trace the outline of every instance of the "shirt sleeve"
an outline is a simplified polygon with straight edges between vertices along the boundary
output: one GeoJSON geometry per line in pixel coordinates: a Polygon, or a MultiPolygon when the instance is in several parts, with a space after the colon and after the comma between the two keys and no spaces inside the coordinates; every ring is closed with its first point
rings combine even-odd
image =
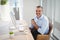
{"type": "Polygon", "coordinates": [[[39,27],[37,31],[42,34],[44,34],[48,32],[49,28],[49,22],[50,21],[46,20],[45,21],[44,20],[42,24],[40,29],[39,27]]]}
{"type": "MultiPolygon", "coordinates": [[[[30,28],[33,29],[35,27],[31,24],[30,23],[30,28]]],[[[33,18],[35,22],[37,21],[36,17],[33,18]]]]}

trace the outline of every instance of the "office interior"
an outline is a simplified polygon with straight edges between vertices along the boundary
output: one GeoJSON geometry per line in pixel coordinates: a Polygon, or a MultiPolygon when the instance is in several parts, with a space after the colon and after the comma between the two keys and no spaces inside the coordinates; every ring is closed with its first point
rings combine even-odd
{"type": "MultiPolygon", "coordinates": [[[[18,31],[19,27],[16,28],[16,27],[20,22],[20,26],[21,24],[25,25],[25,24],[29,26],[28,27],[30,26],[31,22],[31,20],[35,15],[36,6],[41,5],[43,8],[43,14],[47,16],[49,20],[52,24],[53,26],[52,25],[52,30],[50,36],[50,38],[48,39],[53,40],[60,40],[60,0],[7,0],[7,3],[5,5],[1,5],[0,3],[0,39],[3,40],[4,40],[4,39],[6,35],[8,35],[10,30],[9,28],[11,27],[13,30],[14,28],[17,29],[18,31]],[[22,22],[22,20],[23,20],[23,21],[22,22]],[[24,23],[24,22],[25,22],[26,23],[24,23]],[[4,35],[5,35],[5,36],[4,36],[4,35]]],[[[22,39],[15,39],[18,40],[22,40],[22,39]]],[[[21,30],[24,28],[20,28],[21,30]]],[[[7,39],[5,39],[5,40],[9,40],[7,39]]],[[[27,40],[29,39],[25,39],[27,40]]],[[[1,3],[1,0],[0,1],[1,3]]],[[[15,30],[14,29],[14,31],[15,31],[15,30]]],[[[8,36],[8,37],[9,37],[10,36],[8,36]]],[[[24,39],[23,40],[26,40],[24,39]]]]}

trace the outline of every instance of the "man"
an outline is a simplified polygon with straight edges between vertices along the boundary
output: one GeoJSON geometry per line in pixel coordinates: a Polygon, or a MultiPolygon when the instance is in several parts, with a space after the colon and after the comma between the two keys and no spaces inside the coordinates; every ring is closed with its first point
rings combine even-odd
{"type": "Polygon", "coordinates": [[[38,34],[39,34],[43,35],[48,33],[49,29],[49,21],[47,17],[42,14],[43,10],[43,7],[39,6],[37,6],[36,9],[36,17],[34,17],[31,21],[31,27],[30,28],[32,32],[32,34],[35,40],[36,40],[38,34]],[[35,30],[32,30],[33,29],[35,30]]]}

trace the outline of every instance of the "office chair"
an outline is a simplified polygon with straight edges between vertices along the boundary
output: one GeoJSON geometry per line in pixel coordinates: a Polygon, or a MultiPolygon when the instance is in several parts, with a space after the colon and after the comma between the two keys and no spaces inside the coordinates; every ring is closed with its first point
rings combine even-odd
{"type": "Polygon", "coordinates": [[[52,23],[49,23],[49,30],[48,34],[44,35],[38,34],[37,36],[37,40],[49,40],[50,39],[50,35],[52,30],[52,23]]]}

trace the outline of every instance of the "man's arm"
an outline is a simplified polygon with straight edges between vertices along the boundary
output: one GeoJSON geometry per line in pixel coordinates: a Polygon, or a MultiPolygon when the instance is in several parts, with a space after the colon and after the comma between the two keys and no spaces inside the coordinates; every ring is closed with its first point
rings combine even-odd
{"type": "Polygon", "coordinates": [[[41,25],[41,28],[38,28],[38,32],[42,34],[47,34],[49,29],[49,22],[50,21],[46,20],[42,22],[44,23],[41,25]]]}
{"type": "Polygon", "coordinates": [[[38,26],[34,20],[33,18],[31,21],[31,22],[35,29],[37,30],[38,28],[38,26]]]}

